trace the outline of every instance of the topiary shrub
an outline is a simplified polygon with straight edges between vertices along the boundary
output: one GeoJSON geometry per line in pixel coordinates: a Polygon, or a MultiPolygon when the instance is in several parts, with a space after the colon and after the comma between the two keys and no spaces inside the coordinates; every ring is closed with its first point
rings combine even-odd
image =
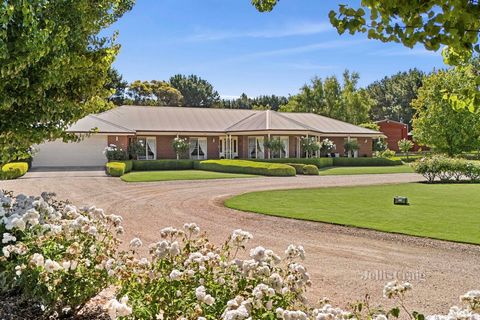
{"type": "Polygon", "coordinates": [[[186,170],[194,168],[194,160],[133,160],[133,171],[141,171],[162,170],[186,170]]]}
{"type": "Polygon", "coordinates": [[[313,165],[305,165],[303,168],[303,174],[306,175],[319,175],[319,171],[317,167],[313,165]]]}
{"type": "Polygon", "coordinates": [[[14,162],[6,164],[1,168],[0,175],[0,180],[6,180],[15,179],[20,177],[24,175],[28,172],[29,166],[27,162],[14,162]]]}
{"type": "Polygon", "coordinates": [[[306,166],[305,164],[297,163],[287,163],[285,164],[291,166],[296,169],[296,174],[303,174],[304,167],[306,166]]]}
{"type": "Polygon", "coordinates": [[[108,162],[106,165],[106,171],[108,175],[116,177],[119,177],[131,171],[133,167],[133,161],[131,160],[128,160],[124,161],[116,161],[108,162]]]}
{"type": "Polygon", "coordinates": [[[291,166],[284,164],[267,163],[244,160],[205,160],[198,163],[197,168],[202,170],[222,172],[233,173],[255,174],[269,176],[296,176],[296,170],[291,166]]]}

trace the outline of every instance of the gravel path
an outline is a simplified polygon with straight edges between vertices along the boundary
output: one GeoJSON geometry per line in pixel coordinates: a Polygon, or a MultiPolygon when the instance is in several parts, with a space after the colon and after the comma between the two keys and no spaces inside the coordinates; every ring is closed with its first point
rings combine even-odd
{"type": "Polygon", "coordinates": [[[306,264],[312,277],[313,285],[309,294],[312,302],[327,295],[334,304],[342,306],[353,300],[362,299],[366,293],[370,293],[373,302],[388,306],[389,302],[381,297],[383,285],[395,275],[413,283],[415,289],[407,301],[419,311],[430,312],[446,312],[450,305],[458,304],[458,296],[472,289],[480,289],[480,246],[467,245],[378,232],[366,230],[241,212],[223,207],[223,199],[241,193],[258,190],[315,187],[345,186],[409,182],[421,180],[416,174],[389,174],[345,176],[303,176],[284,178],[257,178],[198,181],[180,181],[145,183],[125,183],[116,178],[105,177],[103,173],[92,171],[57,171],[40,172],[30,172],[22,179],[0,182],[0,188],[28,194],[39,194],[43,191],[52,191],[57,193],[59,199],[68,199],[77,205],[93,205],[123,216],[127,239],[138,235],[146,244],[157,240],[159,229],[166,226],[180,226],[185,222],[196,222],[219,244],[225,240],[233,229],[241,228],[255,234],[251,246],[262,245],[280,253],[291,243],[303,244],[307,252],[306,264]]]}

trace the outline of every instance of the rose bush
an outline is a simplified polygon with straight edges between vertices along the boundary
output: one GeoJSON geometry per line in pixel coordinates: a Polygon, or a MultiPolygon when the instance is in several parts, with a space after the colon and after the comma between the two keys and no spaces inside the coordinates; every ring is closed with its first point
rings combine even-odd
{"type": "Polygon", "coordinates": [[[0,192],[0,225],[1,243],[0,270],[1,292],[13,288],[19,289],[24,296],[35,299],[43,305],[47,313],[60,312],[75,312],[99,292],[110,285],[113,266],[116,258],[119,241],[116,236],[123,232],[120,216],[106,214],[100,209],[94,207],[79,209],[65,202],[54,201],[52,194],[43,193],[41,197],[30,197],[23,195],[14,196],[10,193],[0,192]]]}
{"type": "Polygon", "coordinates": [[[462,307],[453,306],[446,315],[431,315],[426,317],[417,312],[409,310],[405,302],[405,296],[413,287],[408,283],[389,282],[384,289],[384,297],[395,300],[396,307],[386,311],[381,308],[370,306],[368,300],[356,303],[347,310],[334,307],[325,298],[316,307],[306,303],[305,292],[311,284],[308,272],[300,262],[305,258],[305,249],[299,245],[289,245],[282,257],[260,246],[247,251],[246,246],[253,235],[239,229],[234,231],[221,247],[211,243],[196,224],[185,224],[181,230],[170,227],[161,230],[159,241],[150,245],[148,256],[142,256],[143,244],[140,238],[131,239],[128,251],[118,252],[119,241],[117,236],[123,232],[121,216],[106,214],[100,209],[94,207],[79,209],[65,202],[54,201],[51,194],[44,193],[40,198],[1,192],[0,197],[0,278],[2,291],[11,288],[18,288],[23,295],[44,304],[46,315],[67,311],[74,313],[107,286],[114,285],[117,294],[103,306],[111,319],[214,319],[233,320],[237,319],[324,320],[356,319],[381,320],[401,317],[416,320],[480,320],[480,291],[473,290],[460,297],[462,307]]]}

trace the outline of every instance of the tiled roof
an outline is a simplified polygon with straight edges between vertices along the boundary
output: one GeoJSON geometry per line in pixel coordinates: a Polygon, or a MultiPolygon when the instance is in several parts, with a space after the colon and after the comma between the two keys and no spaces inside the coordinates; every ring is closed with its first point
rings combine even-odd
{"type": "Polygon", "coordinates": [[[224,133],[266,131],[282,131],[361,135],[374,136],[381,136],[381,133],[337,120],[309,113],[282,113],[269,110],[265,111],[230,109],[171,107],[130,106],[121,106],[102,113],[85,117],[70,128],[69,132],[86,132],[93,128],[98,128],[98,133],[124,133],[147,132],[187,132],[224,133]]]}

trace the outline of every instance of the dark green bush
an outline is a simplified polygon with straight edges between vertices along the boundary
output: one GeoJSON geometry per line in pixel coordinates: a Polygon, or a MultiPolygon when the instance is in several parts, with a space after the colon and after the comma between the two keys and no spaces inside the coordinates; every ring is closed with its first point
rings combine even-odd
{"type": "Polygon", "coordinates": [[[382,158],[370,158],[366,157],[364,158],[333,158],[333,166],[388,166],[403,165],[401,160],[382,158]]]}
{"type": "Polygon", "coordinates": [[[22,176],[26,173],[28,172],[29,166],[27,162],[13,162],[11,163],[5,164],[0,172],[0,179],[2,180],[6,180],[15,179],[22,176]]]}
{"type": "Polygon", "coordinates": [[[162,170],[186,170],[194,168],[194,160],[133,160],[133,171],[141,171],[162,170]]]}
{"type": "Polygon", "coordinates": [[[295,176],[296,171],[294,167],[284,164],[265,163],[245,160],[205,160],[200,162],[195,166],[199,169],[208,171],[212,171],[232,173],[255,174],[269,176],[295,176]]]}
{"type": "Polygon", "coordinates": [[[303,174],[306,175],[319,175],[319,171],[317,167],[318,166],[312,165],[305,165],[303,168],[303,174]]]}
{"type": "Polygon", "coordinates": [[[266,159],[256,160],[254,161],[260,162],[281,163],[296,163],[308,165],[314,165],[318,167],[319,168],[333,166],[333,158],[280,158],[278,159],[266,159]]]}
{"type": "Polygon", "coordinates": [[[304,167],[306,166],[305,164],[297,163],[287,163],[285,164],[291,166],[296,169],[296,174],[303,174],[304,167]]]}

